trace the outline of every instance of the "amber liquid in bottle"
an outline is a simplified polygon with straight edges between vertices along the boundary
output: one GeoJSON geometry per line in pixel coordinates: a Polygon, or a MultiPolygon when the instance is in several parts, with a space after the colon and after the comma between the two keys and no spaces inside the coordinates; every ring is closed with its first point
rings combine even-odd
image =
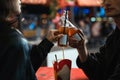
{"type": "Polygon", "coordinates": [[[79,30],[74,28],[69,28],[69,32],[68,33],[69,37],[73,37],[79,41],[81,40],[80,33],[79,35],[79,30]]]}
{"type": "Polygon", "coordinates": [[[68,27],[61,27],[58,29],[60,34],[61,32],[63,35],[63,37],[59,38],[58,41],[58,46],[63,47],[67,47],[68,43],[68,27]]]}
{"type": "Polygon", "coordinates": [[[62,36],[58,41],[58,46],[63,47],[67,47],[68,43],[68,29],[69,25],[66,20],[68,19],[68,13],[67,8],[64,14],[64,18],[65,16],[64,22],[63,19],[61,25],[62,23],[62,27],[59,28],[59,32],[63,34],[63,38],[62,36]]]}

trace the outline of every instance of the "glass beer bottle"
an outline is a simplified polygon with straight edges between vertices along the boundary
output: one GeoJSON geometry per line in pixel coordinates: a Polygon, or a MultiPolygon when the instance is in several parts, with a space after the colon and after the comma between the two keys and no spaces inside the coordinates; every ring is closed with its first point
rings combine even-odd
{"type": "Polygon", "coordinates": [[[67,47],[68,43],[68,30],[69,24],[66,22],[68,18],[68,11],[66,9],[61,17],[61,25],[59,29],[58,28],[59,33],[62,33],[63,35],[64,36],[59,39],[58,40],[58,46],[63,47],[67,47]]]}
{"type": "Polygon", "coordinates": [[[69,37],[73,37],[79,41],[81,40],[80,31],[80,30],[73,25],[70,21],[67,22],[70,24],[68,33],[69,37]]]}
{"type": "Polygon", "coordinates": [[[79,32],[81,32],[77,29],[73,28],[69,28],[69,32],[68,33],[69,37],[73,37],[79,41],[81,40],[81,38],[79,32]]]}
{"type": "Polygon", "coordinates": [[[69,28],[67,27],[67,23],[65,27],[63,26],[62,26],[58,29],[59,33],[62,33],[63,35],[64,36],[58,39],[58,46],[63,47],[67,47],[68,43],[68,33],[69,29],[68,31],[69,28]]]}

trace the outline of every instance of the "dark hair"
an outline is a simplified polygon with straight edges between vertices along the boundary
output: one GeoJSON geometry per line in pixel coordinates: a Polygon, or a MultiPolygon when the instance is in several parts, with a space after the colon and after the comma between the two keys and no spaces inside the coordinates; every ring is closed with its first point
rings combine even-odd
{"type": "Polygon", "coordinates": [[[18,6],[19,0],[0,0],[0,21],[4,20],[2,21],[7,20],[5,19],[11,15],[11,14],[15,14],[16,15],[20,13],[19,8],[18,10],[19,4],[18,6]]]}

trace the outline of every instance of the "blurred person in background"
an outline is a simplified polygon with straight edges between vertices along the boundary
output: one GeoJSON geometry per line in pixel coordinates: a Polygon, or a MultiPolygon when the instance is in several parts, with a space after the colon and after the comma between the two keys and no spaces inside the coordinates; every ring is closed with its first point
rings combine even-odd
{"type": "Polygon", "coordinates": [[[56,39],[62,36],[60,33],[58,36],[57,31],[49,31],[45,39],[38,45],[30,45],[19,30],[20,26],[19,24],[18,26],[20,20],[19,16],[21,12],[20,5],[20,0],[0,0],[0,38],[1,36],[0,43],[0,80],[37,80],[35,74],[35,73],[45,59],[47,55],[50,51],[51,47],[52,49],[53,43],[51,42],[58,40],[56,39]]]}
{"type": "Polygon", "coordinates": [[[105,45],[101,47],[99,52],[95,53],[89,53],[86,46],[85,42],[85,38],[83,32],[82,34],[82,30],[80,33],[81,37],[81,41],[77,41],[76,39],[72,37],[69,39],[70,43],[70,46],[76,48],[77,48],[79,55],[76,61],[77,64],[80,69],[81,67],[87,76],[88,76],[89,80],[120,80],[120,3],[119,5],[120,1],[120,0],[104,0],[103,2],[103,6],[105,10],[106,14],[106,16],[111,17],[113,18],[116,24],[116,29],[111,33],[112,34],[108,36],[105,45]]]}
{"type": "Polygon", "coordinates": [[[89,44],[92,46],[90,47],[95,47],[99,46],[101,38],[101,31],[100,33],[101,29],[101,22],[97,21],[95,22],[93,22],[90,28],[90,33],[91,33],[89,41],[89,44]]]}

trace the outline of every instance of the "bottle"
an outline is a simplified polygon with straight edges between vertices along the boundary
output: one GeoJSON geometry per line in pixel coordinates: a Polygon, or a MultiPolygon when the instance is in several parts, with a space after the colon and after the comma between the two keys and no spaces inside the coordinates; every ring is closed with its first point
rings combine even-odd
{"type": "Polygon", "coordinates": [[[62,26],[58,29],[59,33],[62,33],[63,35],[63,37],[59,38],[58,41],[58,46],[63,47],[67,47],[68,43],[68,36],[69,28],[67,23],[66,26],[67,27],[62,26]]]}
{"type": "Polygon", "coordinates": [[[73,37],[79,41],[81,40],[80,31],[80,30],[73,28],[69,28],[69,32],[68,33],[69,37],[73,37]]]}
{"type": "Polygon", "coordinates": [[[73,37],[79,41],[81,40],[80,31],[80,30],[73,25],[70,21],[67,21],[68,24],[69,22],[69,29],[68,33],[69,37],[73,37]]]}
{"type": "Polygon", "coordinates": [[[59,38],[58,41],[58,46],[63,47],[67,47],[68,43],[68,33],[69,29],[68,31],[69,24],[65,21],[68,19],[68,15],[67,10],[66,10],[63,15],[61,21],[61,25],[58,30],[60,34],[61,32],[63,35],[63,37],[59,38]]]}

